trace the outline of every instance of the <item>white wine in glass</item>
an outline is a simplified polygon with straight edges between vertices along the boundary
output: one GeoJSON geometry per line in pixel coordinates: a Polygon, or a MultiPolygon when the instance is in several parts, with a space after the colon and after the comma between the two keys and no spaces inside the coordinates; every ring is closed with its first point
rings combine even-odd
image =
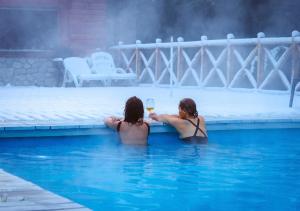
{"type": "Polygon", "coordinates": [[[148,98],[146,101],[146,108],[149,113],[150,113],[154,112],[155,104],[155,102],[153,98],[148,98]]]}

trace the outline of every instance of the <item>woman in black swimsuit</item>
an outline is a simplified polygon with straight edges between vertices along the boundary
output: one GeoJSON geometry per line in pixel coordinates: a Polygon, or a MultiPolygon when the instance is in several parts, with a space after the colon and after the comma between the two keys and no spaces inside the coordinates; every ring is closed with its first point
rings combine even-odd
{"type": "Polygon", "coordinates": [[[158,115],[154,113],[150,114],[150,118],[154,120],[167,123],[171,125],[176,128],[180,135],[181,140],[187,143],[208,143],[208,138],[205,125],[205,121],[203,117],[198,115],[195,102],[191,98],[186,98],[181,100],[178,107],[179,111],[179,115],[168,115],[166,114],[158,115]]]}
{"type": "Polygon", "coordinates": [[[129,98],[126,103],[124,112],[125,116],[125,118],[123,119],[114,117],[110,117],[105,119],[105,124],[110,127],[114,129],[116,129],[119,134],[121,141],[125,144],[146,145],[147,143],[148,136],[150,132],[150,128],[148,123],[143,120],[144,114],[144,109],[142,101],[138,98],[134,96],[134,97],[129,98]]]}

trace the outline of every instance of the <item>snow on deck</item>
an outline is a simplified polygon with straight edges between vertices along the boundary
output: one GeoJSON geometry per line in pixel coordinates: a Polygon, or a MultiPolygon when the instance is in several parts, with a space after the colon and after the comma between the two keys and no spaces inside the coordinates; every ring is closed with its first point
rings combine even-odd
{"type": "Polygon", "coordinates": [[[155,98],[155,112],[173,114],[178,112],[178,103],[180,99],[187,97],[193,98],[197,104],[199,114],[203,115],[207,120],[224,119],[268,119],[272,118],[287,119],[300,119],[300,97],[295,95],[294,108],[288,108],[289,98],[289,93],[265,93],[249,91],[231,91],[219,89],[179,88],[133,87],[101,87],[93,88],[89,87],[83,88],[49,88],[27,87],[2,87],[0,90],[0,125],[4,126],[18,124],[40,124],[52,122],[56,122],[65,124],[98,122],[101,123],[105,117],[112,115],[117,116],[122,116],[125,102],[129,97],[134,96],[140,97],[144,102],[148,98],[155,98]]]}

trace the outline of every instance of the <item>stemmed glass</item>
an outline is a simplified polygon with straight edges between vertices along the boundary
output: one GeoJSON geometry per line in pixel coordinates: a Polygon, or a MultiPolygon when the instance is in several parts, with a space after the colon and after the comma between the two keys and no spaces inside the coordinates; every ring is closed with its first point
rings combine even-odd
{"type": "Polygon", "coordinates": [[[154,112],[155,104],[155,102],[153,98],[149,98],[147,99],[146,100],[146,108],[147,110],[150,114],[154,112]]]}

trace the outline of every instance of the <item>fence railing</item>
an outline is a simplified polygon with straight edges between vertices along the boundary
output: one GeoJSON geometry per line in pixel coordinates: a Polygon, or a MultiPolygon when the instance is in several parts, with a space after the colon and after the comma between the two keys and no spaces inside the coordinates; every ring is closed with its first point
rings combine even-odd
{"type": "Polygon", "coordinates": [[[240,88],[244,89],[267,90],[290,92],[293,87],[300,88],[300,84],[293,84],[295,78],[299,78],[300,42],[300,33],[297,31],[293,31],[291,37],[266,38],[263,32],[258,33],[256,38],[239,39],[235,39],[233,34],[228,34],[227,39],[215,40],[208,40],[206,36],[202,36],[200,41],[195,41],[185,42],[182,38],[178,38],[176,42],[172,41],[163,44],[160,39],[156,39],[156,43],[143,44],[138,40],[133,44],[120,44],[113,47],[116,62],[127,71],[136,73],[140,84],[150,84],[156,86],[166,85],[175,86],[221,87],[233,89],[240,88]]]}

